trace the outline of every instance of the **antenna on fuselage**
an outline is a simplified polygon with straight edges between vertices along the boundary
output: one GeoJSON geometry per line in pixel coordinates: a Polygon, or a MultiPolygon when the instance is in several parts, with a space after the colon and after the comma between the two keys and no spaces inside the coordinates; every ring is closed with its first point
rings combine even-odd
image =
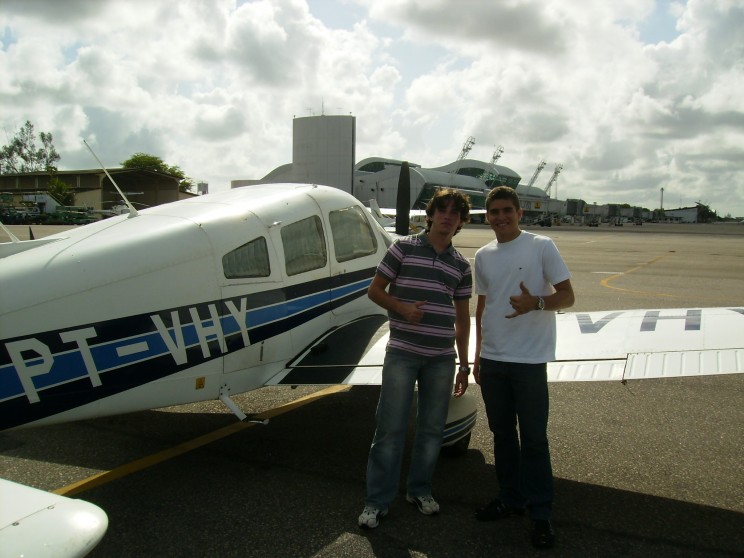
{"type": "Polygon", "coordinates": [[[83,138],[83,142],[93,156],[97,161],[102,169],[126,204],[129,210],[128,218],[135,217],[138,215],[137,211],[124,194],[95,153],[83,138]]]}
{"type": "Polygon", "coordinates": [[[9,238],[11,242],[16,243],[20,242],[20,241],[1,221],[0,223],[0,227],[6,234],[9,238]]]}

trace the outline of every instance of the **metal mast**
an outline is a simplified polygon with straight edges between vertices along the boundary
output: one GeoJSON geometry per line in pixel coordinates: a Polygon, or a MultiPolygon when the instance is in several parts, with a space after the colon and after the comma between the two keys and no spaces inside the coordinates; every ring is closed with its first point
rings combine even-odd
{"type": "Polygon", "coordinates": [[[494,165],[498,160],[503,153],[505,148],[501,145],[499,145],[495,150],[492,156],[490,163],[492,165],[494,165]]]}
{"type": "Polygon", "coordinates": [[[546,161],[541,159],[536,168],[528,184],[528,188],[533,186],[538,176],[542,170],[546,165],[546,161]]]}
{"type": "MultiPolygon", "coordinates": [[[[563,168],[562,164],[558,163],[555,167],[553,174],[544,190],[545,195],[549,200],[550,196],[550,190],[556,181],[557,183],[557,178],[563,168]]],[[[556,188],[556,194],[557,192],[557,186],[556,188]]]]}
{"type": "Polygon", "coordinates": [[[461,152],[456,161],[460,161],[464,159],[468,154],[475,143],[475,139],[473,136],[469,136],[462,148],[461,152]]]}
{"type": "Polygon", "coordinates": [[[460,163],[467,155],[470,151],[472,147],[475,143],[475,139],[473,136],[469,136],[462,148],[461,152],[457,158],[455,168],[448,173],[453,174],[459,174],[460,163]]]}

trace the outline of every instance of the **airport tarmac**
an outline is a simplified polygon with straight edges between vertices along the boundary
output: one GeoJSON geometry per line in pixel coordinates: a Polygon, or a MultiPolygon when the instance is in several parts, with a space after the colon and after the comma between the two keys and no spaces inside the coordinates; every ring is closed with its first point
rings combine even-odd
{"type": "MultiPolygon", "coordinates": [[[[426,518],[405,502],[403,491],[377,530],[360,530],[355,523],[365,496],[365,468],[379,387],[341,389],[271,387],[235,397],[244,411],[272,415],[269,426],[240,425],[220,402],[210,402],[28,430],[0,433],[0,477],[89,500],[106,510],[110,523],[106,536],[90,556],[391,557],[436,557],[525,556],[541,554],[531,549],[522,519],[482,524],[473,519],[474,510],[491,499],[496,489],[491,442],[482,405],[467,455],[441,459],[434,481],[435,495],[442,507],[440,515],[426,518]],[[318,391],[322,395],[301,406],[281,407],[318,391]]],[[[554,556],[744,556],[744,375],[640,381],[627,384],[591,383],[551,384],[550,434],[556,493],[553,522],[558,536],[554,556]]],[[[663,225],[528,228],[554,238],[571,271],[577,302],[572,311],[614,310],[640,308],[744,307],[744,225],[663,225]]],[[[468,226],[455,239],[455,245],[468,257],[494,236],[486,226],[468,226]]],[[[12,229],[22,239],[25,226],[12,229]]],[[[480,401],[478,385],[469,390],[480,401]]]]}

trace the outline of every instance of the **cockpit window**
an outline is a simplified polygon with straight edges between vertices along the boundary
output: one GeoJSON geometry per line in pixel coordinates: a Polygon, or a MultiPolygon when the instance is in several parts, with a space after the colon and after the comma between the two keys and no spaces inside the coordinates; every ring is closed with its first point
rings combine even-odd
{"type": "Polygon", "coordinates": [[[377,251],[377,243],[375,235],[363,210],[358,205],[340,210],[332,211],[329,216],[336,258],[337,262],[343,262],[373,254],[377,251]]]}
{"type": "Polygon", "coordinates": [[[235,249],[223,256],[222,261],[223,271],[226,278],[244,278],[267,277],[271,274],[269,257],[266,240],[263,236],[256,239],[235,249]]]}
{"type": "Polygon", "coordinates": [[[325,267],[327,263],[327,255],[325,238],[322,223],[318,216],[313,216],[282,227],[281,232],[285,258],[286,272],[288,276],[294,275],[311,270],[325,267]]]}

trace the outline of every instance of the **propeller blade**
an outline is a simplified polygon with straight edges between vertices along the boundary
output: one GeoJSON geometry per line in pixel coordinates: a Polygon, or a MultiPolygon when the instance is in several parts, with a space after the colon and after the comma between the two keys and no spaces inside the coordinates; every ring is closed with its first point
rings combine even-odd
{"type": "Polygon", "coordinates": [[[410,173],[408,161],[403,161],[401,167],[396,200],[396,224],[395,231],[397,235],[403,236],[409,234],[411,201],[410,203],[410,173]]]}

